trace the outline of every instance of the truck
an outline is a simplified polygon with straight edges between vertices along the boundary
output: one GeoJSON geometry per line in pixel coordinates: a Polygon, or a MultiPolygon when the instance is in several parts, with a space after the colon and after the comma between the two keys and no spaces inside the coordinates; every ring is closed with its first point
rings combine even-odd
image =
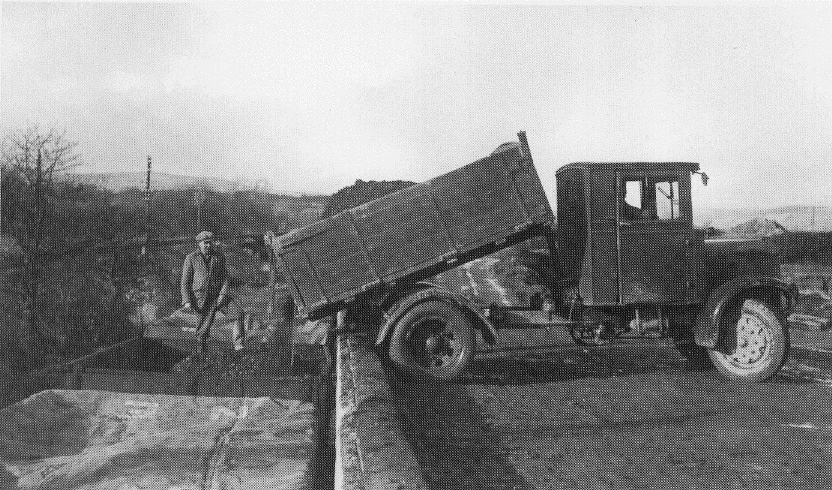
{"type": "Polygon", "coordinates": [[[671,341],[692,363],[713,365],[728,378],[750,382],[765,381],[780,370],[789,352],[788,314],[796,302],[796,288],[781,279],[776,256],[755,240],[705,239],[704,232],[693,227],[692,175],[699,175],[706,186],[707,177],[694,162],[581,162],[565,164],[556,170],[557,214],[552,211],[532,158],[525,132],[519,132],[517,141],[502,144],[486,157],[452,171],[347,210],[277,238],[274,252],[289,284],[299,315],[310,320],[344,312],[353,327],[369,331],[376,345],[400,369],[413,375],[448,380],[459,376],[471,362],[477,338],[493,345],[500,330],[521,324],[566,328],[578,344],[597,345],[621,338],[657,338],[671,341]],[[543,304],[506,306],[478,304],[469,297],[429,281],[432,276],[537,236],[549,250],[549,300],[543,304]]]}

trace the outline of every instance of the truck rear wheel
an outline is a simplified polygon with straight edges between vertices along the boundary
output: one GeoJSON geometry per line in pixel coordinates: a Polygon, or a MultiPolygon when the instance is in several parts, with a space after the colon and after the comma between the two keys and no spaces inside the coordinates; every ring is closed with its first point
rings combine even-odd
{"type": "Polygon", "coordinates": [[[781,312],[774,310],[761,301],[748,298],[731,317],[738,319],[730,326],[736,329],[736,347],[732,353],[724,353],[717,350],[709,350],[708,353],[714,365],[722,374],[731,379],[752,382],[757,382],[767,380],[779,371],[786,359],[789,347],[787,324],[781,312]]]}
{"type": "Polygon", "coordinates": [[[405,314],[397,324],[390,341],[389,350],[390,359],[406,372],[416,376],[425,376],[448,381],[458,376],[470,363],[474,349],[474,337],[473,326],[465,314],[456,307],[446,302],[431,300],[416,305],[405,314]]]}

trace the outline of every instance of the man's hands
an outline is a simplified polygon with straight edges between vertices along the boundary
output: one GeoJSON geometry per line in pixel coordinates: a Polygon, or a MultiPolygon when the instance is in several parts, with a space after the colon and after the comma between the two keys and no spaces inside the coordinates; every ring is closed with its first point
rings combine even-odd
{"type": "Polygon", "coordinates": [[[182,309],[188,310],[186,309],[192,309],[192,306],[190,302],[187,302],[183,304],[182,309]]]}

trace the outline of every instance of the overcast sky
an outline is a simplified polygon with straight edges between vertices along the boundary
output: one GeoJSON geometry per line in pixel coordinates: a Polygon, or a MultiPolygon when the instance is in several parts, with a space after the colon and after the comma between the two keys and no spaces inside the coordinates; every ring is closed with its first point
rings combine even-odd
{"type": "Polygon", "coordinates": [[[424,4],[216,3],[137,4],[3,3],[0,73],[0,124],[5,132],[34,123],[62,128],[78,141],[86,171],[141,170],[149,154],[160,171],[231,178],[268,179],[277,191],[330,193],[356,180],[403,179],[421,181],[479,158],[525,128],[539,172],[552,199],[555,169],[571,161],[654,160],[699,161],[712,178],[708,187],[694,186],[698,206],[763,206],[795,203],[832,204],[832,4],[713,4],[707,7],[424,4]]]}

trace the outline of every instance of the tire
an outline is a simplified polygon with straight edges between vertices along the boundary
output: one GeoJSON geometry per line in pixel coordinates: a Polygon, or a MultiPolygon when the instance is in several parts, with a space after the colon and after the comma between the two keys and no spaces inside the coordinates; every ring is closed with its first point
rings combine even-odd
{"type": "Polygon", "coordinates": [[[389,355],[392,361],[405,372],[414,376],[446,380],[454,379],[464,371],[472,359],[475,345],[473,327],[466,315],[457,307],[445,302],[434,300],[429,300],[416,305],[404,314],[397,324],[389,343],[389,355]]]}
{"type": "Polygon", "coordinates": [[[781,311],[770,307],[759,300],[748,299],[733,312],[727,312],[731,321],[731,328],[735,328],[737,337],[736,349],[728,354],[715,350],[709,350],[708,355],[718,371],[729,379],[748,382],[760,382],[768,379],[778,372],[787,358],[789,347],[789,339],[786,321],[781,311]]]}

